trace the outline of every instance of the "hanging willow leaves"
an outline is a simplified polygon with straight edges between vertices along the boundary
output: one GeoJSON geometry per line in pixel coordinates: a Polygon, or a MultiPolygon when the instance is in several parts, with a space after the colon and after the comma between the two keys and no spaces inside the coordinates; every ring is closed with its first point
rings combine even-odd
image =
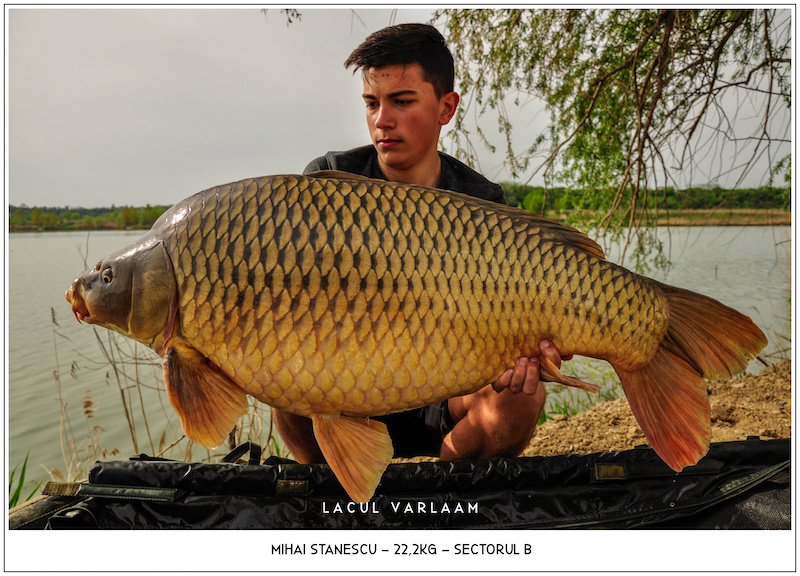
{"type": "Polygon", "coordinates": [[[505,141],[505,162],[513,178],[529,180],[540,174],[547,185],[567,185],[575,205],[593,212],[593,220],[583,223],[606,230],[638,231],[649,215],[660,209],[659,198],[670,187],[713,184],[725,177],[733,190],[753,171],[766,164],[764,184],[771,187],[777,171],[790,173],[791,12],[787,10],[569,10],[541,9],[463,10],[437,10],[432,21],[442,29],[455,58],[463,105],[449,134],[456,156],[475,164],[476,141],[493,148],[481,126],[490,110],[505,141]],[[543,100],[551,123],[544,133],[531,135],[525,130],[515,130],[506,106],[534,98],[543,100]],[[482,118],[472,133],[465,120],[470,109],[482,118]]]}

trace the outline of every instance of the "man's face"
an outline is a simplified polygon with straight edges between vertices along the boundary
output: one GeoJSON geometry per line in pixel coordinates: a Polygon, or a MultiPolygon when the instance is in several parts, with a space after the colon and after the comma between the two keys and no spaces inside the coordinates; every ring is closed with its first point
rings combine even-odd
{"type": "Polygon", "coordinates": [[[373,144],[376,148],[381,166],[396,170],[409,170],[426,158],[436,153],[441,126],[448,123],[454,114],[458,101],[458,96],[452,92],[438,99],[432,84],[424,80],[421,66],[417,63],[405,66],[397,65],[369,69],[363,81],[363,97],[366,104],[366,117],[373,144]]]}

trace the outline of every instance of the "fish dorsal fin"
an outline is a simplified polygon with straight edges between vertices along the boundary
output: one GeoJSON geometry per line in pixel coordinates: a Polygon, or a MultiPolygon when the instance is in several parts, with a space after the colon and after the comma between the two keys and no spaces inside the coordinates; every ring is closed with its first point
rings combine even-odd
{"type": "Polygon", "coordinates": [[[393,455],[393,447],[385,424],[376,420],[335,415],[315,414],[311,416],[315,437],[327,462],[349,496],[356,502],[365,503],[371,499],[393,455]]]}
{"type": "Polygon", "coordinates": [[[473,202],[488,210],[521,219],[541,229],[542,237],[560,243],[567,244],[592,256],[601,259],[605,259],[605,255],[601,246],[582,232],[572,227],[559,222],[522,209],[481,199],[474,198],[453,192],[444,191],[449,194],[456,195],[461,199],[473,202]]]}
{"type": "Polygon", "coordinates": [[[547,234],[552,234],[555,238],[576,248],[594,257],[605,260],[605,253],[601,246],[595,241],[582,232],[574,228],[529,212],[529,219],[537,222],[547,234]]]}
{"type": "Polygon", "coordinates": [[[170,343],[166,348],[163,358],[164,379],[169,400],[179,415],[182,426],[188,438],[209,449],[218,447],[224,442],[240,417],[248,411],[248,405],[245,392],[195,349],[181,343],[170,343]]]}
{"type": "Polygon", "coordinates": [[[371,180],[364,176],[343,171],[331,170],[321,170],[304,175],[306,176],[316,178],[329,178],[343,180],[371,180]]]}
{"type": "Polygon", "coordinates": [[[363,176],[341,171],[326,170],[310,173],[305,176],[317,178],[329,178],[343,180],[370,180],[382,185],[410,187],[422,190],[429,190],[491,211],[521,219],[540,228],[543,236],[549,240],[570,245],[590,255],[602,259],[606,259],[602,247],[579,230],[561,223],[527,211],[522,209],[452,191],[371,179],[363,176]]]}

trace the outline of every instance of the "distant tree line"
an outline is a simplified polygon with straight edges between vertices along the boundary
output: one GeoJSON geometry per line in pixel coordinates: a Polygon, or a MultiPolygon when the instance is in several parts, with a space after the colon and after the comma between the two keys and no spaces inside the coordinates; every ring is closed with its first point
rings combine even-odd
{"type": "MultiPolygon", "coordinates": [[[[137,208],[128,206],[105,208],[65,208],[16,206],[9,205],[9,231],[59,230],[92,230],[149,229],[159,216],[167,210],[168,206],[148,206],[137,208]]],[[[657,191],[649,191],[646,204],[650,208],[685,210],[732,208],[788,210],[789,189],[765,187],[749,189],[728,190],[717,187],[680,189],[670,188],[657,191]]],[[[536,213],[558,212],[563,213],[575,210],[599,210],[603,197],[599,191],[597,195],[562,187],[547,188],[511,183],[502,183],[506,199],[509,204],[536,213]]]]}
{"type": "MultiPolygon", "coordinates": [[[[647,191],[646,206],[652,209],[656,208],[671,210],[693,210],[723,208],[730,209],[789,209],[789,189],[764,186],[757,188],[730,190],[717,187],[700,187],[678,190],[671,187],[655,191],[647,191]]],[[[584,190],[578,191],[563,187],[544,188],[539,186],[527,186],[519,184],[502,183],[506,199],[510,205],[520,207],[532,212],[543,214],[550,211],[565,212],[573,210],[600,210],[604,195],[600,192],[594,194],[584,190]]]]}
{"type": "Polygon", "coordinates": [[[95,230],[108,229],[113,230],[136,229],[149,229],[160,215],[167,210],[168,206],[152,206],[148,204],[142,208],[137,208],[128,206],[105,208],[70,208],[13,206],[9,205],[9,231],[48,230],[95,230]]]}
{"type": "Polygon", "coordinates": [[[479,149],[505,151],[504,165],[514,181],[544,181],[551,189],[527,199],[530,205],[578,210],[588,227],[617,231],[632,227],[635,235],[649,233],[643,211],[654,206],[677,209],[783,207],[781,196],[773,197],[768,189],[763,201],[744,198],[744,193],[714,190],[670,191],[665,187],[681,181],[684,174],[703,174],[712,185],[724,176],[727,182],[741,182],[748,174],[757,173],[773,186],[790,186],[793,135],[791,117],[794,34],[792,11],[784,9],[628,9],[534,9],[439,9],[431,20],[441,30],[454,57],[462,103],[443,144],[451,155],[475,165],[479,149]],[[548,125],[535,136],[529,135],[533,116],[548,125]],[[527,105],[534,101],[545,104],[544,119],[540,107],[527,105]],[[733,105],[747,121],[730,112],[733,105]],[[567,191],[560,195],[554,186],[564,186],[567,191]]]}

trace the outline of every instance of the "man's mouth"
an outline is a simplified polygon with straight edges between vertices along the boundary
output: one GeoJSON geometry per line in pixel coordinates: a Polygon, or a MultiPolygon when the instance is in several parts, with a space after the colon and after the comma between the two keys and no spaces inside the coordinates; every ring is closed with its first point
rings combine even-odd
{"type": "Polygon", "coordinates": [[[378,146],[383,148],[387,148],[392,147],[400,143],[401,140],[389,138],[382,138],[377,141],[378,146]]]}

